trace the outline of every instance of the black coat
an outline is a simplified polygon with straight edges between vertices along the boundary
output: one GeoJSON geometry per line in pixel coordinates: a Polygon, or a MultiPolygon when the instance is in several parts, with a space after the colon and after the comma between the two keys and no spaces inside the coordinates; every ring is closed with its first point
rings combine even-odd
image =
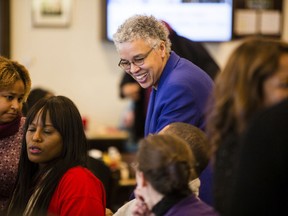
{"type": "MultiPolygon", "coordinates": [[[[288,215],[288,127],[288,99],[260,113],[251,121],[246,130],[239,140],[239,147],[236,159],[237,159],[236,166],[233,171],[234,180],[232,186],[229,190],[225,200],[230,200],[223,210],[219,211],[225,216],[255,216],[259,215],[263,216],[278,215],[288,215]]],[[[228,187],[223,180],[222,187],[228,187]]],[[[217,170],[214,171],[216,176],[217,170]]]]}

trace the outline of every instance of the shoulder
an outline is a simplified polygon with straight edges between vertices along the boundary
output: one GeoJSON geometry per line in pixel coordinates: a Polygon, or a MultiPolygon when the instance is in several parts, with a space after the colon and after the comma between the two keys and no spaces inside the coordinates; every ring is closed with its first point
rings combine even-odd
{"type": "MultiPolygon", "coordinates": [[[[262,119],[265,121],[269,120],[270,121],[274,121],[277,119],[283,119],[283,117],[287,117],[288,115],[288,99],[286,99],[279,103],[269,108],[268,108],[262,112],[255,118],[256,122],[258,117],[258,121],[261,121],[262,119]]],[[[288,123],[287,121],[284,122],[286,122],[288,123]]]]}
{"type": "Polygon", "coordinates": [[[104,187],[100,180],[95,177],[90,171],[83,167],[78,166],[68,170],[61,179],[52,197],[49,208],[49,212],[60,215],[60,211],[64,215],[92,215],[92,213],[98,215],[105,215],[105,202],[106,197],[104,187]]]}
{"type": "MultiPolygon", "coordinates": [[[[288,126],[288,99],[287,99],[257,114],[251,121],[248,127],[248,131],[251,130],[259,131],[266,130],[270,132],[271,133],[276,133],[285,132],[285,131],[288,126]],[[273,127],[270,126],[273,125],[273,127]]],[[[288,134],[286,133],[288,137],[288,134]]]]}
{"type": "Polygon", "coordinates": [[[288,151],[288,135],[287,131],[288,125],[288,99],[282,102],[270,108],[269,108],[255,116],[248,125],[243,135],[241,141],[246,145],[242,145],[243,150],[241,151],[247,152],[248,156],[252,152],[257,151],[259,155],[261,151],[262,152],[269,152],[270,155],[272,152],[283,155],[288,151]],[[250,150],[254,149],[254,151],[250,150]],[[261,148],[258,147],[261,146],[261,148]]]}
{"type": "Polygon", "coordinates": [[[105,190],[103,185],[101,181],[91,172],[87,169],[83,167],[79,166],[78,166],[68,170],[61,179],[57,187],[56,192],[57,193],[64,199],[68,197],[73,197],[73,198],[86,196],[91,197],[98,197],[100,193],[101,194],[103,194],[100,196],[105,196],[105,190]]]}
{"type": "MultiPolygon", "coordinates": [[[[92,191],[96,193],[104,193],[104,187],[102,183],[92,172],[85,168],[80,166],[78,166],[68,170],[63,176],[60,181],[58,186],[58,190],[62,191],[62,193],[71,193],[78,194],[89,193],[92,191]]],[[[93,194],[92,192],[91,195],[93,194]]]]}
{"type": "Polygon", "coordinates": [[[86,168],[79,166],[69,169],[66,173],[65,173],[61,180],[66,181],[74,181],[79,183],[84,182],[93,182],[97,183],[101,181],[90,171],[86,168]]]}
{"type": "Polygon", "coordinates": [[[132,215],[132,212],[136,204],[136,199],[133,199],[131,200],[122,206],[117,210],[118,211],[114,213],[114,216],[123,216],[132,215]]]}
{"type": "Polygon", "coordinates": [[[193,195],[190,196],[182,200],[175,205],[167,212],[166,216],[182,215],[183,216],[193,215],[212,216],[219,216],[219,214],[211,207],[193,195]]]}
{"type": "Polygon", "coordinates": [[[172,52],[170,57],[172,61],[174,64],[174,70],[180,70],[184,72],[189,72],[189,73],[194,75],[194,78],[196,75],[196,79],[198,77],[203,77],[207,78],[212,81],[210,77],[205,73],[205,71],[195,64],[189,60],[176,54],[177,53],[172,52]]]}
{"type": "MultiPolygon", "coordinates": [[[[11,149],[12,147],[12,151],[16,151],[15,150],[18,152],[17,155],[20,153],[19,151],[20,151],[22,141],[24,130],[24,126],[26,118],[25,117],[21,117],[20,124],[19,122],[19,127],[18,131],[14,134],[10,136],[3,138],[0,139],[0,143],[2,143],[6,145],[8,150],[9,147],[11,149]]],[[[11,151],[10,149],[9,151],[11,151]]]]}
{"type": "Polygon", "coordinates": [[[176,53],[172,52],[166,67],[163,72],[164,74],[164,80],[167,75],[169,82],[168,80],[169,83],[180,84],[184,85],[187,84],[190,86],[194,86],[195,85],[199,86],[203,85],[211,87],[213,86],[213,81],[207,74],[207,73],[190,61],[177,55],[176,53]]]}

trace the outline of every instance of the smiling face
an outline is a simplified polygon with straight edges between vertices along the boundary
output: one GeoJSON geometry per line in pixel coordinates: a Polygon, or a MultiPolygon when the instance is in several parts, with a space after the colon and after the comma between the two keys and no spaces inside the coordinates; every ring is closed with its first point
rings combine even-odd
{"type": "Polygon", "coordinates": [[[46,121],[42,123],[42,114],[41,109],[35,117],[29,126],[26,135],[27,151],[28,157],[31,162],[37,163],[41,166],[44,166],[60,156],[63,148],[63,143],[61,135],[53,126],[50,117],[49,112],[47,112],[46,121]]]}
{"type": "Polygon", "coordinates": [[[279,64],[279,71],[274,74],[266,80],[265,80],[263,85],[264,97],[264,106],[266,106],[267,107],[277,103],[286,98],[288,98],[288,54],[285,54],[281,56],[279,64]]]}
{"type": "Polygon", "coordinates": [[[25,89],[24,84],[22,80],[19,80],[15,82],[15,83],[10,89],[2,90],[0,90],[0,124],[3,124],[8,123],[12,121],[18,116],[22,109],[23,103],[23,98],[25,93],[25,89]]]}
{"type": "Polygon", "coordinates": [[[168,58],[166,54],[166,50],[164,42],[161,42],[160,45],[153,48],[143,41],[139,39],[131,42],[124,42],[118,46],[118,52],[120,56],[121,61],[127,61],[131,63],[131,68],[125,72],[129,74],[144,88],[148,88],[152,86],[157,87],[157,85],[168,58]],[[137,66],[130,62],[137,62],[137,60],[143,58],[144,58],[144,62],[141,66],[137,66]]]}

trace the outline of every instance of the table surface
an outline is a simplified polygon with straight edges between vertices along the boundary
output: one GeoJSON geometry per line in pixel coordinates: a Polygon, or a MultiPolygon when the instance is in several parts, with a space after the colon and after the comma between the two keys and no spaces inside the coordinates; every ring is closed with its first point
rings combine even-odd
{"type": "Polygon", "coordinates": [[[136,186],[136,179],[134,178],[130,178],[128,179],[120,179],[119,181],[119,185],[123,187],[128,186],[136,186]]]}
{"type": "Polygon", "coordinates": [[[96,139],[100,140],[101,139],[110,139],[108,140],[116,139],[120,139],[127,140],[129,135],[127,131],[118,129],[113,127],[100,127],[95,130],[91,131],[86,131],[86,134],[87,138],[91,140],[96,139]]]}

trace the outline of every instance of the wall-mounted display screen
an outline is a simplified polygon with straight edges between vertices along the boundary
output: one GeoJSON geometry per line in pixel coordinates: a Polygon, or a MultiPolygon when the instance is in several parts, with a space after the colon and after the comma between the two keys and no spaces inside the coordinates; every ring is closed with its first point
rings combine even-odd
{"type": "Polygon", "coordinates": [[[138,14],[153,15],[157,18],[167,22],[178,34],[194,41],[203,42],[217,42],[228,41],[232,39],[233,27],[232,25],[233,21],[233,0],[106,0],[106,39],[111,40],[119,25],[123,23],[124,20],[133,15],[138,14]]]}

